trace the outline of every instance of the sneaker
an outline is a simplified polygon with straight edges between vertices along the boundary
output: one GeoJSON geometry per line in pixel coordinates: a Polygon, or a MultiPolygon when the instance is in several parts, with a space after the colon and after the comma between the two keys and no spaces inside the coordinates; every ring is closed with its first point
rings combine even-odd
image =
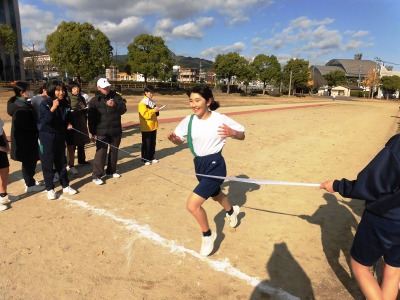
{"type": "Polygon", "coordinates": [[[71,195],[77,194],[77,190],[76,190],[73,188],[69,186],[68,186],[64,188],[63,189],[63,193],[67,193],[71,195]]]}
{"type": "Polygon", "coordinates": [[[238,222],[237,217],[239,213],[240,209],[241,208],[237,205],[235,205],[231,207],[233,207],[233,211],[232,215],[230,215],[227,213],[226,212],[226,216],[229,220],[229,223],[230,227],[234,228],[237,224],[238,222]]]}
{"type": "Polygon", "coordinates": [[[77,175],[79,173],[77,169],[73,166],[68,168],[67,168],[73,175],[77,175]]]}
{"type": "Polygon", "coordinates": [[[153,159],[152,161],[153,165],[154,163],[158,163],[160,161],[156,159],[153,159]]]}
{"type": "Polygon", "coordinates": [[[49,200],[53,200],[57,198],[57,195],[55,191],[54,192],[54,188],[53,190],[48,190],[47,193],[47,197],[49,200]]]}
{"type": "Polygon", "coordinates": [[[59,174],[56,172],[54,175],[53,179],[53,183],[55,183],[59,182],[59,174]]]}
{"type": "Polygon", "coordinates": [[[44,182],[36,181],[35,180],[35,185],[38,186],[44,186],[44,182]]]}
{"type": "Polygon", "coordinates": [[[214,242],[216,238],[216,233],[212,232],[211,236],[203,236],[202,239],[202,243],[200,253],[200,255],[205,256],[207,256],[211,254],[214,248],[214,242]]]}
{"type": "Polygon", "coordinates": [[[10,203],[10,202],[19,200],[21,198],[18,196],[13,196],[8,194],[4,197],[0,197],[0,205],[2,205],[10,203]]]}
{"type": "Polygon", "coordinates": [[[91,181],[97,185],[101,185],[105,183],[104,182],[103,180],[99,178],[96,178],[91,181]]]}
{"type": "Polygon", "coordinates": [[[113,173],[111,176],[114,178],[119,178],[122,176],[118,173],[113,173]]]}
{"type": "Polygon", "coordinates": [[[6,205],[0,205],[0,211],[3,211],[8,209],[8,206],[6,205]]]}
{"type": "Polygon", "coordinates": [[[35,185],[31,186],[25,186],[25,192],[39,192],[44,190],[45,188],[44,186],[40,185],[35,185]]]}
{"type": "Polygon", "coordinates": [[[149,162],[145,162],[146,167],[147,166],[151,165],[151,163],[149,162]]]}

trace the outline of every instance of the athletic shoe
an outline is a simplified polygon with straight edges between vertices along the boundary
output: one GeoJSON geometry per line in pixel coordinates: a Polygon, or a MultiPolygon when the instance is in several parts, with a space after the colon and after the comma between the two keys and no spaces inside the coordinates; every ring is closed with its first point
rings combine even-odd
{"type": "Polygon", "coordinates": [[[25,186],[25,192],[39,192],[44,190],[45,188],[44,186],[38,185],[35,185],[31,186],[25,186]]]}
{"type": "Polygon", "coordinates": [[[0,211],[3,211],[8,209],[8,206],[6,205],[0,205],[0,211]]]}
{"type": "Polygon", "coordinates": [[[35,185],[38,186],[44,186],[44,182],[36,181],[35,180],[35,185]]]}
{"type": "Polygon", "coordinates": [[[64,188],[63,189],[63,193],[67,193],[71,195],[77,194],[77,190],[76,190],[73,188],[69,186],[68,186],[64,188]]]}
{"type": "Polygon", "coordinates": [[[59,174],[56,172],[54,175],[53,179],[53,183],[55,183],[59,182],[59,174]]]}
{"type": "Polygon", "coordinates": [[[151,165],[151,163],[149,162],[145,162],[146,167],[147,166],[151,165]]]}
{"type": "Polygon", "coordinates": [[[238,222],[237,217],[239,213],[240,209],[240,207],[236,205],[231,207],[234,209],[232,215],[230,215],[227,213],[226,212],[226,216],[229,220],[229,223],[230,227],[234,228],[237,224],[238,222]]]}
{"type": "Polygon", "coordinates": [[[114,178],[119,178],[122,176],[118,173],[112,173],[114,174],[110,175],[111,176],[114,178]]]}
{"type": "Polygon", "coordinates": [[[99,178],[96,178],[91,181],[97,185],[101,185],[105,183],[104,182],[103,180],[99,178]]]}
{"type": "Polygon", "coordinates": [[[212,232],[211,236],[203,236],[202,239],[202,243],[200,253],[200,255],[205,256],[207,256],[211,254],[214,248],[214,242],[216,238],[216,233],[212,232]]]}
{"type": "Polygon", "coordinates": [[[153,165],[154,163],[158,163],[160,161],[156,159],[153,159],[152,161],[153,165]]]}
{"type": "Polygon", "coordinates": [[[47,193],[47,197],[49,200],[53,200],[57,198],[57,195],[55,191],[54,192],[54,188],[53,190],[48,190],[47,193]]]}
{"type": "Polygon", "coordinates": [[[68,168],[67,168],[73,175],[77,175],[79,173],[77,169],[73,166],[68,168]]]}
{"type": "Polygon", "coordinates": [[[18,196],[13,196],[8,194],[4,197],[0,197],[0,205],[2,205],[10,203],[10,202],[19,200],[21,198],[18,196]]]}

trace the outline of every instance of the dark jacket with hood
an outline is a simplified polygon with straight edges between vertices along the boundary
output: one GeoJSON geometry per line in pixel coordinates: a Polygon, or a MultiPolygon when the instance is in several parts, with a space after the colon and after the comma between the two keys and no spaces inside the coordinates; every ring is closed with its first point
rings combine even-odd
{"type": "Polygon", "coordinates": [[[106,95],[99,92],[92,98],[89,104],[88,113],[88,119],[89,131],[92,135],[103,136],[118,136],[122,134],[122,130],[121,117],[127,110],[126,105],[126,100],[124,99],[118,94],[112,90],[106,95]],[[115,104],[112,108],[106,104],[107,100],[111,100],[112,98],[115,104]]]}
{"type": "Polygon", "coordinates": [[[54,99],[49,98],[42,101],[39,107],[39,120],[40,122],[39,127],[39,131],[58,134],[66,136],[67,127],[70,122],[70,116],[71,108],[69,103],[67,99],[61,100],[56,110],[52,113],[50,110],[53,104],[54,99]]]}
{"type": "Polygon", "coordinates": [[[373,159],[358,175],[356,180],[351,181],[344,178],[341,180],[335,180],[332,188],[344,197],[356,199],[365,200],[365,210],[375,215],[383,217],[388,219],[400,221],[400,135],[398,134],[389,139],[385,146],[373,159]]]}
{"type": "Polygon", "coordinates": [[[13,97],[9,99],[7,106],[7,113],[12,117],[11,134],[11,148],[10,157],[14,160],[18,161],[39,160],[38,134],[37,123],[37,115],[31,103],[21,98],[13,97]]]}

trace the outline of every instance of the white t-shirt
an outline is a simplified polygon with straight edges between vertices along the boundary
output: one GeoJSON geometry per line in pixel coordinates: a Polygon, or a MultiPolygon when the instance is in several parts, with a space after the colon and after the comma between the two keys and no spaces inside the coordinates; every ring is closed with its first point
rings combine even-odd
{"type": "MultiPolygon", "coordinates": [[[[195,116],[193,117],[191,134],[194,151],[199,156],[204,156],[220,152],[226,143],[226,138],[221,138],[218,134],[219,126],[225,125],[237,131],[244,132],[246,128],[227,116],[214,111],[212,111],[210,117],[204,121],[195,116]]],[[[190,115],[182,120],[177,127],[174,132],[181,140],[185,141],[187,138],[190,115]]]]}

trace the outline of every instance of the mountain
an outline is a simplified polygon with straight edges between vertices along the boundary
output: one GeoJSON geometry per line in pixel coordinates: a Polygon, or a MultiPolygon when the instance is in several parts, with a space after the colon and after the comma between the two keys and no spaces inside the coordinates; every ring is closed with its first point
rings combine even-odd
{"type": "MultiPolygon", "coordinates": [[[[195,58],[183,56],[178,56],[171,52],[171,57],[174,61],[174,65],[178,65],[182,68],[194,68],[199,69],[200,67],[200,61],[201,63],[201,69],[204,71],[208,71],[213,70],[213,62],[205,59],[195,58]]],[[[123,65],[125,64],[127,59],[127,55],[126,54],[124,55],[118,55],[114,57],[118,64],[122,64],[123,65]]]]}

